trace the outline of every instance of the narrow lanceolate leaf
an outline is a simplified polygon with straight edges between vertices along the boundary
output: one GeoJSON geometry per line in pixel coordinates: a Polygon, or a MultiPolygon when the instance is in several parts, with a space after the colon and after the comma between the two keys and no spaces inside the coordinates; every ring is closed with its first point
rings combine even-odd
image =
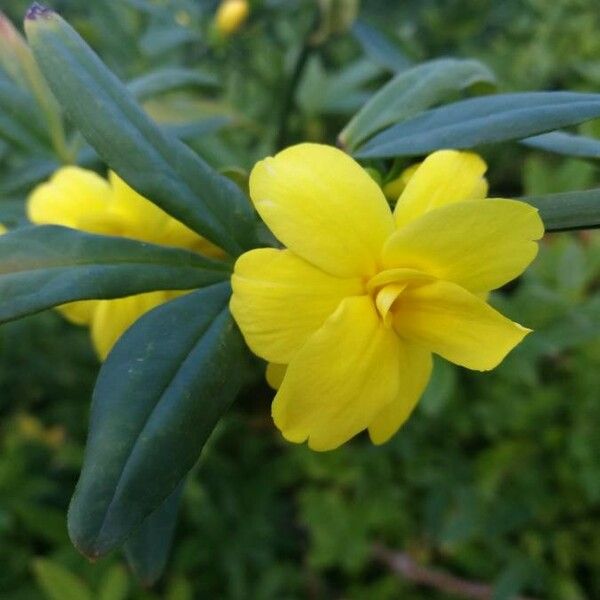
{"type": "Polygon", "coordinates": [[[600,94],[561,92],[531,92],[529,93],[499,94],[474,98],[457,102],[427,111],[402,123],[392,126],[371,139],[354,154],[360,158],[379,158],[425,154],[441,148],[470,148],[485,144],[521,139],[566,126],[573,125],[600,116],[600,94]]]}
{"type": "Polygon", "coordinates": [[[124,547],[127,562],[138,580],[144,587],[150,587],[161,577],[168,559],[174,535],[181,495],[184,486],[183,481],[160,507],[147,517],[140,527],[127,541],[124,547]]]}
{"type": "Polygon", "coordinates": [[[49,152],[50,144],[43,122],[40,118],[37,105],[29,93],[0,74],[0,136],[18,147],[39,152],[49,152]]]}
{"type": "Polygon", "coordinates": [[[167,133],[185,142],[193,141],[198,138],[212,134],[218,131],[231,123],[231,118],[223,116],[215,116],[189,122],[179,123],[174,123],[161,126],[167,133]]]}
{"type": "Polygon", "coordinates": [[[600,189],[590,189],[592,190],[568,192],[534,197],[524,197],[519,199],[538,208],[545,227],[546,231],[559,231],[600,228],[600,189]]]}
{"type": "Polygon", "coordinates": [[[90,557],[98,557],[121,545],[175,490],[198,459],[205,442],[220,418],[250,375],[249,356],[239,332],[228,311],[229,284],[218,284],[178,298],[147,313],[128,330],[116,345],[101,369],[93,397],[89,434],[82,472],[70,507],[68,521],[71,540],[80,551],[90,557]]]}
{"type": "Polygon", "coordinates": [[[34,5],[28,13],[25,28],[35,57],[52,89],[68,116],[103,160],[137,191],[154,202],[170,214],[233,255],[237,255],[254,244],[255,221],[248,199],[235,185],[212,169],[183,143],[162,131],[139,107],[128,90],[106,67],[76,32],[53,11],[34,5]]]}
{"type": "Polygon", "coordinates": [[[600,139],[598,139],[557,131],[527,138],[521,141],[522,144],[534,148],[557,154],[582,158],[596,159],[600,158],[600,139]]]}
{"type": "Polygon", "coordinates": [[[491,83],[495,81],[493,73],[477,60],[438,59],[414,67],[398,74],[375,94],[351,120],[339,136],[343,146],[350,150],[354,150],[365,140],[382,129],[396,123],[401,122],[447,99],[449,95],[468,88],[477,83],[491,83]]]}
{"type": "Polygon", "coordinates": [[[352,33],[362,47],[364,51],[375,63],[380,65],[393,72],[398,72],[410,66],[412,62],[399,47],[382,32],[363,21],[357,19],[352,28],[352,33]]]}
{"type": "Polygon", "coordinates": [[[145,100],[152,97],[177,90],[193,88],[199,88],[201,89],[218,87],[218,80],[211,74],[196,70],[181,68],[164,68],[143,75],[130,82],[127,87],[132,94],[139,100],[145,100]]]}
{"type": "Polygon", "coordinates": [[[0,236],[0,322],[11,320],[61,304],[84,299],[109,299],[150,291],[192,289],[228,279],[230,274],[228,265],[183,249],[160,246],[123,238],[90,234],[59,226],[48,225],[22,228],[0,236]]]}
{"type": "MultiPolygon", "coordinates": [[[[72,157],[67,147],[61,112],[57,103],[41,73],[25,40],[8,19],[0,11],[0,63],[13,80],[22,88],[31,92],[38,106],[45,117],[46,125],[55,153],[65,162],[72,162],[72,157]]],[[[35,121],[38,117],[37,113],[30,118],[35,121]]]]}

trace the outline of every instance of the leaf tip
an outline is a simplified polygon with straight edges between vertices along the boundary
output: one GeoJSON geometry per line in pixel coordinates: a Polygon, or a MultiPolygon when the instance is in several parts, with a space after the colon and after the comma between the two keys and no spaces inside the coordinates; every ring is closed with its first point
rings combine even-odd
{"type": "Polygon", "coordinates": [[[50,17],[54,14],[53,10],[39,3],[35,2],[29,7],[26,13],[25,18],[26,21],[34,21],[38,20],[42,18],[46,19],[50,17]]]}

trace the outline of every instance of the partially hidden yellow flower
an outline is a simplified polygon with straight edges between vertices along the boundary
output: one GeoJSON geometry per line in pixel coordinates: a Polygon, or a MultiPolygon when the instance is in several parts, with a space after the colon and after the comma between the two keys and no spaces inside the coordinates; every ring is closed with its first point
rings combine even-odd
{"type": "Polygon", "coordinates": [[[218,9],[215,18],[215,23],[217,31],[226,36],[234,33],[242,26],[249,16],[249,3],[245,0],[223,0],[218,9]]]}
{"type": "MultiPolygon", "coordinates": [[[[61,225],[93,233],[121,236],[159,244],[181,247],[215,257],[221,256],[220,250],[136,192],[111,171],[108,181],[92,171],[72,166],[59,169],[49,181],[35,188],[28,199],[27,208],[28,217],[33,223],[61,225]]],[[[71,303],[57,308],[72,323],[90,326],[93,344],[99,357],[103,360],[124,331],[145,312],[181,294],[177,291],[157,291],[111,300],[89,300],[71,303]]]]}
{"type": "Polygon", "coordinates": [[[485,164],[476,154],[447,150],[435,152],[425,159],[410,177],[392,214],[381,189],[353,159],[333,147],[300,143],[258,163],[250,175],[250,193],[258,213],[286,249],[261,248],[244,253],[235,264],[231,310],[251,350],[270,363],[267,380],[278,389],[272,408],[273,420],[286,439],[319,450],[332,450],[366,428],[374,444],[386,442],[410,416],[430,377],[433,353],[472,370],[488,370],[496,367],[530,330],[504,317],[483,300],[486,294],[518,276],[537,255],[537,241],[543,234],[543,225],[536,210],[523,202],[503,199],[486,199],[485,164]]]}

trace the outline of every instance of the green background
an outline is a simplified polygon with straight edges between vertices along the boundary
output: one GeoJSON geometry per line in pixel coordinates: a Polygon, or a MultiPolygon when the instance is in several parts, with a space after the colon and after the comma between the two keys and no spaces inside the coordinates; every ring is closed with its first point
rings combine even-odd
{"type": "MultiPolygon", "coordinates": [[[[168,598],[292,599],[296,598],[441,599],[463,597],[421,586],[392,571],[381,555],[407,553],[422,566],[493,586],[493,600],[509,599],[516,594],[563,600],[600,598],[600,239],[596,233],[548,235],[531,270],[492,299],[496,307],[536,331],[492,374],[476,374],[438,362],[431,385],[412,419],[388,445],[373,448],[363,436],[333,453],[319,454],[283,442],[269,417],[270,392],[263,385],[247,391],[218,426],[184,492],[174,549],[165,574],[154,591],[143,591],[127,572],[119,554],[91,565],[73,549],[66,534],[65,513],[82,461],[91,391],[98,368],[86,331],[69,325],[54,313],[44,313],[0,328],[0,599],[168,598]]],[[[128,80],[161,66],[204,66],[219,79],[218,89],[175,92],[150,101],[146,108],[161,121],[222,118],[230,125],[190,142],[214,166],[248,168],[275,144],[278,108],[289,74],[290,59],[312,18],[309,2],[255,2],[250,23],[231,40],[219,40],[209,26],[214,2],[55,2],[53,3],[121,77],[128,80]]],[[[593,0],[417,2],[365,2],[364,17],[391,35],[409,61],[448,56],[480,58],[497,73],[502,91],[553,89],[597,91],[600,84],[600,16],[593,0]]],[[[330,143],[360,103],[363,89],[342,88],[335,75],[358,59],[361,50],[350,35],[329,41],[317,58],[313,56],[299,85],[286,142],[308,139],[330,143]]],[[[494,195],[542,194],[598,186],[598,162],[567,159],[506,144],[485,151],[494,195]]],[[[20,221],[22,201],[33,182],[7,188],[7,180],[39,158],[8,149],[0,156],[0,210],[20,221]]],[[[26,7],[13,2],[9,13],[18,23],[26,7]]],[[[598,125],[591,121],[580,130],[593,136],[598,125]]]]}

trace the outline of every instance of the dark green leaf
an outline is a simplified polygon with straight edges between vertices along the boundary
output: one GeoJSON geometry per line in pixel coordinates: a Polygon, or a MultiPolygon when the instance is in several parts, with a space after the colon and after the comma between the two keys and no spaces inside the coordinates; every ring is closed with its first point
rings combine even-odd
{"type": "Polygon", "coordinates": [[[24,202],[18,198],[12,198],[0,197],[0,224],[4,225],[5,227],[10,228],[23,225],[27,223],[26,219],[24,202]]]}
{"type": "Polygon", "coordinates": [[[557,131],[527,138],[521,141],[521,143],[530,147],[558,154],[584,158],[600,158],[600,139],[598,139],[557,131]]]}
{"type": "Polygon", "coordinates": [[[382,32],[375,28],[360,20],[356,20],[352,28],[352,33],[362,47],[365,53],[376,63],[393,72],[400,71],[410,66],[412,62],[397,45],[382,32]]]}
{"type": "Polygon", "coordinates": [[[86,556],[100,556],[121,545],[134,530],[171,495],[198,459],[205,442],[216,424],[249,376],[249,354],[227,308],[230,292],[229,284],[219,284],[189,294],[158,307],[141,318],[119,340],[101,369],[93,397],[90,430],[82,472],[69,512],[69,531],[73,542],[86,556]]]}
{"type": "Polygon", "coordinates": [[[234,184],[217,173],[180,141],[167,135],[142,111],[124,85],[113,75],[73,29],[51,10],[38,8],[29,11],[25,27],[35,56],[54,93],[67,114],[103,160],[136,190],[179,220],[232,254],[237,255],[254,244],[255,221],[249,201],[234,184]]]}
{"type": "Polygon", "coordinates": [[[218,81],[213,75],[196,70],[181,68],[166,68],[148,73],[130,82],[127,87],[132,94],[139,100],[143,100],[158,95],[177,90],[192,88],[214,88],[218,86],[218,81]]]}
{"type": "Polygon", "coordinates": [[[398,74],[375,94],[351,120],[339,136],[342,144],[351,151],[375,133],[388,126],[405,120],[447,99],[449,95],[468,88],[477,83],[494,83],[494,75],[485,65],[475,60],[438,59],[413,67],[398,74]]]}
{"type": "Polygon", "coordinates": [[[524,197],[520,199],[539,209],[546,231],[561,231],[579,229],[600,228],[600,188],[591,190],[568,192],[535,197],[524,197]]]}
{"type": "Polygon", "coordinates": [[[360,158],[379,158],[401,156],[419,155],[443,148],[472,148],[480,145],[524,138],[562,127],[579,123],[600,116],[600,95],[566,92],[531,92],[529,93],[500,94],[463,100],[425,112],[411,119],[388,128],[367,142],[355,155],[360,158]]]}
{"type": "Polygon", "coordinates": [[[20,193],[26,194],[32,189],[35,184],[48,177],[61,166],[56,160],[51,159],[33,158],[14,168],[0,179],[0,195],[5,196],[11,196],[20,193]]]}
{"type": "Polygon", "coordinates": [[[196,139],[216,132],[231,123],[231,119],[224,116],[217,116],[195,121],[175,124],[163,125],[163,130],[167,131],[169,135],[176,137],[183,141],[192,141],[196,139]]]}
{"type": "Polygon", "coordinates": [[[0,76],[0,136],[9,141],[16,146],[27,150],[48,151],[50,145],[48,135],[37,105],[31,95],[23,89],[11,82],[5,76],[0,76]]]}
{"type": "Polygon", "coordinates": [[[143,36],[140,41],[140,49],[149,57],[156,58],[185,44],[198,41],[197,35],[194,31],[179,26],[175,24],[171,24],[164,26],[151,27],[143,36]]]}
{"type": "Polygon", "coordinates": [[[230,273],[227,265],[187,250],[155,245],[125,238],[96,235],[58,226],[47,225],[21,228],[0,236],[0,321],[8,321],[61,304],[84,299],[116,298],[149,291],[175,289],[189,289],[207,285],[228,279],[230,273]]]}
{"type": "Polygon", "coordinates": [[[142,524],[138,530],[126,543],[124,548],[128,564],[137,578],[144,587],[150,587],[160,578],[167,562],[173,539],[182,490],[184,486],[183,481],[160,507],[153,512],[142,524]]]}

